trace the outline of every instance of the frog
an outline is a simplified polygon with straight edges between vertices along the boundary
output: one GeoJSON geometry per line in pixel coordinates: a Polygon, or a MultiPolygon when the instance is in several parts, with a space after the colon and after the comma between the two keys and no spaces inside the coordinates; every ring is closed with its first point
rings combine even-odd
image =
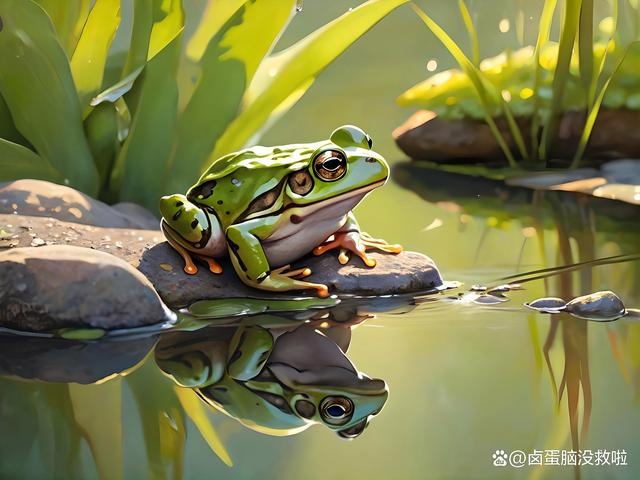
{"type": "Polygon", "coordinates": [[[179,386],[192,389],[202,401],[253,430],[267,435],[284,436],[298,434],[313,425],[323,425],[343,439],[352,439],[361,435],[371,420],[381,412],[388,398],[388,386],[384,380],[370,377],[358,371],[347,357],[346,352],[335,340],[336,335],[344,343],[345,335],[350,338],[350,330],[340,326],[333,329],[320,329],[306,323],[284,328],[267,328],[261,325],[277,324],[277,319],[265,314],[253,319],[255,323],[236,326],[210,326],[197,331],[174,332],[164,335],[155,347],[155,361],[161,371],[179,386]]]}
{"type": "Polygon", "coordinates": [[[254,146],[224,156],[213,162],[186,194],[165,195],[160,199],[161,228],[168,242],[183,258],[185,274],[195,275],[198,271],[194,259],[205,262],[212,274],[222,273],[221,259],[227,257],[240,280],[250,287],[273,292],[285,292],[294,290],[313,291],[320,297],[329,297],[328,285],[303,280],[313,273],[309,267],[291,269],[291,263],[310,253],[320,255],[339,248],[338,261],[343,265],[349,261],[351,253],[359,257],[369,269],[375,267],[376,261],[366,251],[374,249],[393,254],[402,252],[402,246],[388,243],[362,231],[352,211],[371,191],[384,185],[389,175],[389,167],[383,156],[373,150],[372,138],[357,126],[343,125],[332,132],[328,140],[272,147],[254,146]]]}

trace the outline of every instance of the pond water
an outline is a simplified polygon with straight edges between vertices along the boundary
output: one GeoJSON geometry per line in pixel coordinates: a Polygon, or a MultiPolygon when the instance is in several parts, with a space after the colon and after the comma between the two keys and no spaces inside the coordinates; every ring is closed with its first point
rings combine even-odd
{"type": "MultiPolygon", "coordinates": [[[[374,137],[374,146],[389,159],[394,174],[390,183],[367,198],[355,212],[365,231],[433,257],[446,280],[464,282],[460,288],[411,302],[389,299],[339,311],[333,310],[312,324],[327,335],[300,340],[314,355],[290,354],[292,364],[316,367],[318,379],[328,367],[338,391],[361,386],[348,362],[370,378],[384,380],[389,396],[377,381],[369,386],[370,399],[356,415],[378,412],[359,437],[347,441],[325,426],[315,425],[290,436],[274,436],[254,431],[286,425],[299,429],[289,414],[250,418],[252,402],[277,404],[268,393],[228,402],[227,412],[242,417],[254,430],[207,404],[190,389],[180,388],[167,372],[187,383],[184,367],[207,364],[198,354],[182,363],[170,361],[174,352],[228,352],[236,340],[237,327],[216,327],[159,338],[147,335],[85,342],[31,338],[16,342],[0,336],[0,478],[375,478],[591,478],[640,479],[640,322],[627,317],[611,322],[594,322],[568,316],[535,313],[522,304],[547,295],[568,299],[599,290],[614,290],[628,307],[640,307],[640,262],[623,256],[637,254],[640,236],[638,207],[579,195],[507,189],[495,182],[445,175],[410,165],[395,147],[388,133],[410,113],[393,107],[393,98],[425,76],[426,60],[436,57],[445,67],[453,64],[408,9],[394,13],[331,67],[303,100],[262,138],[265,145],[324,139],[338,124],[359,124],[374,137]],[[531,278],[524,273],[587,261],[587,266],[560,274],[550,272],[505,295],[509,301],[489,305],[447,300],[477,284],[492,286],[531,278]],[[551,465],[555,460],[569,465],[578,449],[590,466],[551,465]],[[517,450],[527,455],[524,467],[518,464],[517,450]],[[617,257],[596,266],[588,261],[617,257]],[[336,349],[347,347],[347,362],[336,349]],[[299,129],[292,139],[291,125],[299,129]]],[[[349,2],[306,2],[303,15],[282,40],[284,45],[347,9],[349,2]]],[[[290,317],[259,318],[251,324],[269,324],[274,332],[298,331],[290,317]]],[[[483,55],[517,44],[511,33],[483,41],[483,55]]],[[[492,7],[478,20],[494,26],[509,13],[492,7]]],[[[455,15],[455,1],[438,13],[445,19],[455,15]]]]}

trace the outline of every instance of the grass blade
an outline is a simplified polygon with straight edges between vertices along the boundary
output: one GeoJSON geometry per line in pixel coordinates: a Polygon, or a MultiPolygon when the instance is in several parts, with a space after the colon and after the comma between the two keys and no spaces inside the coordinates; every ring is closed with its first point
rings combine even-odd
{"type": "Polygon", "coordinates": [[[120,0],[96,0],[85,24],[71,60],[71,69],[84,117],[90,113],[89,100],[101,89],[106,62],[110,47],[120,23],[120,0]]]}
{"type": "Polygon", "coordinates": [[[631,50],[640,47],[640,41],[634,41],[627,48],[610,75],[605,81],[598,94],[589,108],[587,116],[578,145],[571,164],[570,168],[577,168],[581,160],[587,145],[607,90],[616,73],[620,68],[628,54],[631,50]]]}
{"type": "Polygon", "coordinates": [[[70,185],[92,195],[97,193],[99,179],[83,130],[80,106],[66,55],[58,41],[48,16],[38,5],[30,0],[3,0],[0,4],[0,17],[3,23],[0,40],[0,93],[5,100],[16,127],[42,157],[48,161],[69,180],[70,185]]]}
{"type": "Polygon", "coordinates": [[[461,15],[468,35],[472,50],[472,62],[474,66],[478,67],[480,62],[480,56],[478,36],[470,13],[466,4],[464,0],[458,0],[458,4],[461,15]]]}
{"type": "Polygon", "coordinates": [[[271,74],[261,67],[245,99],[244,108],[226,129],[217,143],[213,152],[201,167],[225,154],[239,149],[263,130],[272,112],[278,109],[282,112],[285,104],[292,105],[295,98],[299,98],[312,83],[322,70],[353,43],[390,12],[408,0],[376,0],[364,3],[323,26],[286,50],[277,54],[277,61],[271,63],[271,74]]]}
{"type": "Polygon", "coordinates": [[[90,0],[37,0],[37,2],[48,14],[52,21],[61,44],[70,59],[73,54],[89,12],[90,0]]]}
{"type": "Polygon", "coordinates": [[[161,187],[165,173],[161,167],[169,156],[172,148],[173,136],[177,119],[178,88],[176,82],[176,76],[181,46],[181,36],[178,36],[147,64],[142,81],[138,103],[135,108],[130,132],[116,160],[111,176],[109,195],[115,195],[122,201],[132,201],[140,203],[153,211],[157,211],[157,200],[163,192],[161,187]]]}
{"type": "Polygon", "coordinates": [[[552,97],[550,106],[543,130],[540,146],[540,154],[541,158],[546,159],[550,152],[551,147],[555,139],[559,116],[562,110],[563,101],[565,86],[569,78],[569,72],[572,55],[579,22],[582,0],[565,0],[564,16],[559,43],[558,56],[556,67],[553,78],[552,89],[552,97]]]}
{"type": "Polygon", "coordinates": [[[224,130],[237,114],[241,104],[242,97],[262,59],[269,53],[294,12],[295,0],[257,0],[246,2],[210,41],[201,59],[202,72],[197,85],[185,109],[180,116],[177,128],[175,147],[169,164],[165,192],[182,191],[198,178],[201,166],[224,130]],[[266,25],[263,21],[267,16],[270,20],[266,25]]]}
{"type": "Polygon", "coordinates": [[[540,90],[543,68],[540,62],[540,58],[542,50],[549,40],[553,17],[557,4],[557,0],[545,0],[539,23],[538,32],[534,53],[534,76],[532,102],[533,102],[533,115],[531,127],[531,153],[530,158],[534,161],[538,159],[540,150],[540,146],[538,142],[541,117],[540,118],[541,106],[540,90]]]}
{"type": "Polygon", "coordinates": [[[496,140],[506,157],[509,164],[512,168],[517,168],[517,163],[513,155],[508,146],[504,137],[496,125],[491,113],[494,109],[494,106],[490,99],[497,101],[498,94],[491,96],[487,89],[487,83],[483,80],[480,70],[476,68],[460,48],[448,34],[430,17],[422,10],[413,3],[412,7],[420,18],[436,37],[447,49],[462,69],[468,76],[475,88],[485,111],[485,121],[492,132],[496,140]]]}

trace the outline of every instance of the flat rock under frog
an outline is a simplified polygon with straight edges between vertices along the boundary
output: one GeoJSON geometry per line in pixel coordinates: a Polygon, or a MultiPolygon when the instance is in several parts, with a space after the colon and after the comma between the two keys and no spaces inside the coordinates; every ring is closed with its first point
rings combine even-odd
{"type": "Polygon", "coordinates": [[[309,268],[291,270],[288,265],[311,251],[316,255],[339,247],[339,263],[346,264],[349,259],[347,251],[353,252],[369,267],[375,267],[375,262],[365,251],[373,248],[391,253],[401,253],[402,246],[392,245],[361,232],[352,210],[369,192],[385,183],[390,170],[384,158],[372,150],[372,139],[358,127],[347,125],[336,129],[327,141],[272,147],[257,146],[224,156],[213,163],[186,195],[177,194],[161,197],[160,208],[162,215],[161,228],[169,243],[185,260],[185,273],[194,274],[198,272],[193,257],[206,261],[212,272],[219,273],[223,270],[215,258],[228,256],[241,281],[252,287],[275,292],[312,289],[321,297],[329,296],[328,286],[301,280],[312,273],[309,268]]]}

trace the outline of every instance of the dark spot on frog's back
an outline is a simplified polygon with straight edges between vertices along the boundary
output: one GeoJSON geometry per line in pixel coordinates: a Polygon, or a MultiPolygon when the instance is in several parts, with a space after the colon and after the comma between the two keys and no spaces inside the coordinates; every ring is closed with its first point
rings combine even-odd
{"type": "Polygon", "coordinates": [[[209,180],[204,182],[199,185],[194,187],[190,190],[188,194],[188,200],[193,201],[203,200],[209,198],[213,193],[213,191],[217,183],[216,180],[209,180]]]}
{"type": "Polygon", "coordinates": [[[0,19],[0,33],[3,29],[3,21],[1,16],[0,19]]]}

